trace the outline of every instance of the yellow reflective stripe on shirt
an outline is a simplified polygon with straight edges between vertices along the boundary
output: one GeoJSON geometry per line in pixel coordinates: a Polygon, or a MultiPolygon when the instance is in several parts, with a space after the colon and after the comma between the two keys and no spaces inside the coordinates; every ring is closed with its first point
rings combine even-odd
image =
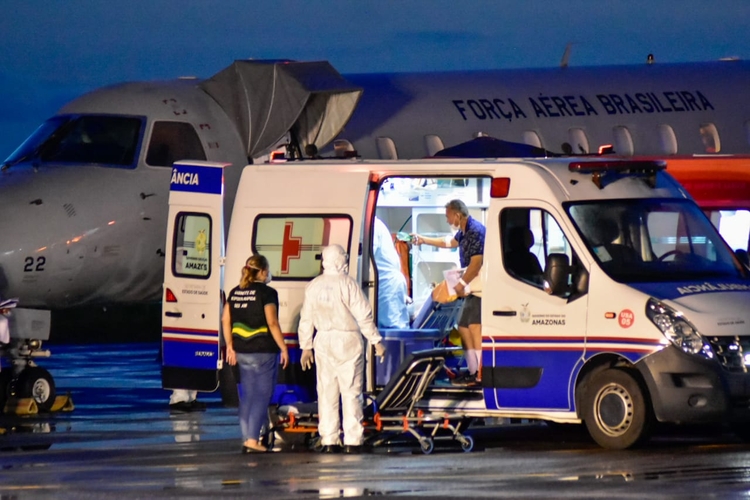
{"type": "Polygon", "coordinates": [[[241,323],[233,323],[232,334],[235,334],[243,338],[249,338],[258,334],[265,333],[269,331],[266,326],[254,329],[252,329],[241,323]]]}

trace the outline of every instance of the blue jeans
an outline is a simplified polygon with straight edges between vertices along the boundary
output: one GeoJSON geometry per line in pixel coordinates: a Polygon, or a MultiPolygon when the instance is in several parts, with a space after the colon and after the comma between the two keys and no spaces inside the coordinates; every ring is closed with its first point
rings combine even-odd
{"type": "Polygon", "coordinates": [[[240,372],[239,401],[239,417],[243,441],[250,439],[259,440],[261,428],[268,420],[268,408],[275,389],[279,359],[279,353],[241,353],[237,352],[236,357],[240,372]]]}

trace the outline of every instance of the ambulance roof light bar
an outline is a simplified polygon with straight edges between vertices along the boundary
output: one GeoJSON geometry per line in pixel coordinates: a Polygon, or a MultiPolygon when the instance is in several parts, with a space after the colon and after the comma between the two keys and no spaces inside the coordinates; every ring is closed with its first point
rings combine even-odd
{"type": "Polygon", "coordinates": [[[644,177],[652,189],[655,185],[656,175],[658,171],[665,170],[667,165],[665,161],[661,160],[648,161],[644,160],[602,160],[600,161],[582,162],[578,161],[569,163],[569,171],[582,174],[592,174],[592,180],[597,187],[602,190],[605,185],[604,178],[607,174],[614,174],[609,177],[618,178],[629,175],[637,177],[644,177]]]}

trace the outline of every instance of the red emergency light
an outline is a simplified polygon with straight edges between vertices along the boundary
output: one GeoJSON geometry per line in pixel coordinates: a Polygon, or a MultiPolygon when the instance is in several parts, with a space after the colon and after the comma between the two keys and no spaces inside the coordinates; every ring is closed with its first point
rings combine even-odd
{"type": "Polygon", "coordinates": [[[569,165],[569,171],[580,173],[601,173],[610,171],[615,172],[654,172],[666,169],[666,161],[649,161],[605,160],[602,161],[580,162],[571,162],[569,165]]]}
{"type": "Polygon", "coordinates": [[[509,195],[510,178],[493,178],[491,182],[490,190],[490,194],[491,198],[505,198],[509,195]]]}
{"type": "Polygon", "coordinates": [[[571,162],[568,169],[572,172],[584,174],[592,174],[592,182],[601,190],[605,185],[605,180],[615,180],[617,176],[608,176],[607,174],[614,174],[635,176],[645,178],[648,184],[653,188],[655,185],[657,172],[666,169],[666,161],[629,160],[600,160],[602,161],[582,162],[571,162]]]}
{"type": "Polygon", "coordinates": [[[165,294],[165,298],[166,302],[171,303],[176,303],[177,301],[175,294],[168,288],[166,288],[165,294]]]}

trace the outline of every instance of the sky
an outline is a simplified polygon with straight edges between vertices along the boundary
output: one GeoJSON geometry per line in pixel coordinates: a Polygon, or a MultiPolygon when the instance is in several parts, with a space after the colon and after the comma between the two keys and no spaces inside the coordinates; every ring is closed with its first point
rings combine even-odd
{"type": "Polygon", "coordinates": [[[0,160],[9,155],[39,124],[72,98],[101,86],[124,81],[164,79],[186,76],[210,77],[238,58],[328,60],[341,74],[353,73],[547,67],[559,65],[567,43],[571,45],[570,66],[643,63],[650,52],[658,63],[704,61],[728,57],[750,59],[750,1],[746,0],[382,0],[67,0],[0,0],[0,131],[0,160]]]}

